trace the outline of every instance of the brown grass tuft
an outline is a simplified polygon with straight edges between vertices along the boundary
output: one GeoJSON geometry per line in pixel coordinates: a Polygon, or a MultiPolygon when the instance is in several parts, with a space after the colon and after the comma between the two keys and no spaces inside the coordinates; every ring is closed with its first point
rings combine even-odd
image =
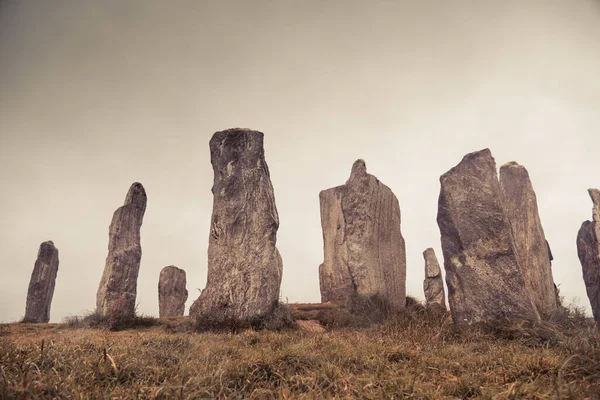
{"type": "MultiPolygon", "coordinates": [[[[122,331],[93,330],[80,327],[80,322],[62,325],[44,324],[16,324],[0,325],[0,398],[89,398],[160,399],[235,398],[261,399],[280,398],[408,398],[427,399],[450,398],[539,399],[554,398],[569,399],[596,398],[600,392],[600,337],[592,322],[569,312],[554,320],[537,323],[504,321],[466,326],[452,325],[449,313],[413,305],[401,313],[367,327],[330,327],[325,333],[290,329],[277,332],[247,329],[236,333],[194,333],[192,322],[185,318],[159,319],[155,324],[122,331]]],[[[371,316],[379,314],[363,304],[359,309],[371,316]]]]}

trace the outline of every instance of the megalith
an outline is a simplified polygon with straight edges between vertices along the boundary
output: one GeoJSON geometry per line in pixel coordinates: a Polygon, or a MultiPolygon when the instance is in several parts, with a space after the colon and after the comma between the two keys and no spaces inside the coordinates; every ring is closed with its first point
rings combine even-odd
{"type": "Polygon", "coordinates": [[[324,261],[319,268],[320,285],[322,302],[331,301],[345,303],[354,295],[369,296],[379,296],[387,301],[393,309],[403,309],[406,303],[406,261],[405,244],[401,231],[401,218],[398,200],[391,190],[374,176],[368,173],[364,160],[357,160],[352,167],[351,174],[345,185],[322,191],[320,195],[321,218],[324,243],[324,261]]]}
{"type": "Polygon", "coordinates": [[[591,304],[593,315],[596,323],[600,325],[600,190],[596,189],[590,189],[588,191],[593,202],[593,220],[584,222],[579,230],[577,240],[577,246],[578,254],[582,267],[584,280],[588,297],[591,304]]]}
{"type": "Polygon", "coordinates": [[[59,263],[58,250],[51,240],[41,243],[30,281],[27,295],[25,316],[22,322],[41,323],[45,323],[49,322],[50,316],[51,304],[54,292],[59,263]]]}
{"type": "Polygon", "coordinates": [[[159,276],[158,290],[159,296],[159,317],[184,316],[185,303],[188,297],[188,292],[186,288],[186,274],[184,270],[176,267],[177,266],[167,266],[162,269],[159,276]]]}
{"type": "Polygon", "coordinates": [[[502,191],[506,213],[510,222],[517,259],[527,288],[534,304],[539,312],[548,315],[557,310],[556,295],[552,273],[549,249],[539,215],[536,196],[527,169],[515,162],[510,162],[503,165],[500,169],[500,184],[502,191]]]}
{"type": "Polygon", "coordinates": [[[435,252],[433,248],[428,248],[422,253],[425,261],[425,278],[423,284],[425,297],[427,306],[440,306],[446,309],[445,298],[445,293],[441,271],[435,252]]]}
{"type": "Polygon", "coordinates": [[[505,213],[502,198],[502,193],[496,171],[496,164],[488,148],[465,156],[459,164],[440,177],[441,188],[438,204],[437,222],[440,229],[450,308],[455,323],[468,323],[502,318],[539,320],[539,316],[526,287],[524,278],[519,266],[512,235],[510,222],[505,213]]]}
{"type": "Polygon", "coordinates": [[[276,245],[276,234],[280,224],[268,167],[265,158],[263,144],[263,133],[246,129],[230,129],[215,133],[210,141],[211,162],[214,170],[213,205],[208,252],[208,273],[206,286],[190,309],[190,317],[208,317],[215,322],[227,322],[232,321],[249,323],[272,314],[278,304],[282,274],[282,260],[276,245]]]}
{"type": "Polygon", "coordinates": [[[135,182],[130,188],[127,194],[124,205],[115,211],[109,229],[109,235],[108,254],[97,294],[97,312],[103,316],[113,318],[133,318],[135,314],[137,287],[137,281],[142,253],[140,241],[140,231],[146,207],[147,199],[146,193],[142,184],[135,182]]]}

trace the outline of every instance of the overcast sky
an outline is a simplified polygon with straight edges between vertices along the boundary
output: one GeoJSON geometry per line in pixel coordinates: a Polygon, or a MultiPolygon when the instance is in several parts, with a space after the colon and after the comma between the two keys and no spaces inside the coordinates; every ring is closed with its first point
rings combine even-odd
{"type": "Polygon", "coordinates": [[[40,242],[52,239],[59,250],[60,263],[50,321],[92,310],[107,253],[108,228],[114,210],[122,205],[130,184],[142,181],[149,198],[142,231],[143,254],[138,284],[139,313],[158,315],[157,281],[162,267],[173,264],[187,271],[190,306],[206,282],[212,177],[208,144],[213,132],[237,126],[265,132],[265,148],[281,222],[277,240],[284,264],[281,299],[296,302],[319,302],[318,266],[323,260],[318,191],[345,183],[354,159],[365,158],[368,170],[392,189],[400,201],[407,252],[407,293],[422,300],[423,250],[433,246],[441,262],[440,233],[436,223],[439,176],[458,163],[466,153],[490,147],[498,166],[513,159],[528,168],[537,195],[541,218],[554,255],[554,279],[567,299],[575,298],[590,311],[575,244],[580,223],[591,218],[592,204],[586,190],[600,185],[600,2],[591,0],[501,1],[310,1],[21,1],[0,0],[0,249],[0,321],[15,321],[24,315],[27,288],[40,242]]]}

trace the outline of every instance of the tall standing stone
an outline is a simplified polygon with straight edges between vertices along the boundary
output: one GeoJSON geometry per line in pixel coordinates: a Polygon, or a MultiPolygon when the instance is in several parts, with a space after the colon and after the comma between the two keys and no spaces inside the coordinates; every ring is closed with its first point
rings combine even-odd
{"type": "Polygon", "coordinates": [[[423,284],[426,303],[429,306],[434,305],[438,305],[446,309],[445,300],[445,293],[441,271],[434,249],[428,248],[422,253],[425,261],[425,279],[423,284]]]}
{"type": "Polygon", "coordinates": [[[534,304],[539,312],[549,315],[557,309],[556,297],[549,253],[549,249],[539,215],[536,196],[527,169],[515,162],[510,162],[503,165],[500,169],[500,181],[506,213],[510,222],[518,262],[526,285],[534,304]]]}
{"type": "Polygon", "coordinates": [[[593,202],[593,221],[585,221],[580,228],[577,239],[578,256],[582,265],[583,275],[584,280],[588,297],[590,301],[595,322],[600,325],[600,190],[596,189],[588,189],[593,202]]]}
{"type": "Polygon", "coordinates": [[[186,288],[186,275],[185,271],[174,266],[166,266],[160,272],[158,288],[159,296],[159,316],[163,317],[184,316],[185,304],[188,297],[188,292],[186,288]]]}
{"type": "Polygon", "coordinates": [[[31,277],[27,296],[25,316],[23,322],[42,323],[48,323],[50,316],[51,304],[55,287],[55,282],[59,264],[58,251],[51,240],[41,243],[31,277]]]}
{"type": "Polygon", "coordinates": [[[467,154],[459,164],[440,177],[441,189],[438,204],[438,212],[437,221],[440,229],[450,307],[454,322],[475,322],[502,318],[539,320],[539,315],[529,295],[520,269],[512,236],[510,222],[505,213],[502,198],[502,193],[496,171],[496,164],[488,148],[481,151],[467,154]]]}
{"type": "Polygon", "coordinates": [[[228,321],[249,322],[270,315],[278,304],[282,274],[282,260],[276,245],[276,234],[280,224],[268,167],[264,157],[263,133],[245,129],[231,129],[215,133],[210,141],[211,162],[214,170],[214,184],[212,190],[214,198],[208,252],[208,274],[206,287],[190,309],[190,317],[207,317],[214,321],[228,321]]]}
{"type": "Polygon", "coordinates": [[[406,279],[406,262],[405,243],[401,233],[401,220],[398,200],[391,190],[374,176],[367,173],[365,162],[358,159],[352,167],[351,175],[345,185],[320,192],[321,215],[324,243],[324,261],[319,268],[320,285],[322,301],[346,302],[354,295],[372,296],[377,295],[387,300],[392,308],[399,309],[404,308],[406,303],[405,283],[406,279]]]}
{"type": "Polygon", "coordinates": [[[142,253],[140,241],[140,231],[146,207],[147,197],[143,186],[139,183],[133,183],[127,194],[124,205],[115,211],[109,230],[109,237],[108,254],[97,294],[97,312],[106,317],[115,317],[132,318],[135,314],[135,308],[137,289],[137,281],[142,253]]]}

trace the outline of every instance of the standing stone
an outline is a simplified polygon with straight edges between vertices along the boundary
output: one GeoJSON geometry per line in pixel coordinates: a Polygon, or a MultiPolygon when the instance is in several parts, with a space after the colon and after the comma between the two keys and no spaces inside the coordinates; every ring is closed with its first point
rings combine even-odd
{"type": "Polygon", "coordinates": [[[515,162],[510,162],[500,167],[500,183],[504,201],[505,211],[510,221],[517,259],[527,288],[534,304],[539,312],[548,315],[556,310],[557,306],[549,252],[543,228],[539,216],[536,196],[527,169],[515,162]]]}
{"type": "Polygon", "coordinates": [[[214,197],[208,253],[208,274],[206,287],[190,309],[190,317],[207,317],[216,322],[234,321],[247,323],[272,314],[278,304],[282,274],[282,259],[276,247],[276,235],[279,225],[279,220],[268,167],[264,157],[263,133],[245,129],[232,129],[215,133],[210,141],[211,162],[214,170],[214,184],[212,191],[214,197]]]}
{"type": "Polygon", "coordinates": [[[440,306],[446,309],[445,300],[445,294],[442,276],[440,267],[433,248],[428,248],[422,253],[425,261],[425,279],[423,284],[426,301],[427,306],[440,306]]]}
{"type": "Polygon", "coordinates": [[[184,316],[185,303],[188,297],[188,292],[186,288],[186,275],[185,271],[174,266],[166,266],[160,272],[158,288],[159,296],[159,317],[184,316]]]}
{"type": "Polygon", "coordinates": [[[539,320],[539,315],[529,295],[520,269],[512,236],[510,222],[505,214],[502,202],[502,193],[497,176],[495,162],[489,150],[489,149],[467,154],[459,164],[440,177],[441,191],[439,196],[437,221],[440,229],[450,307],[454,322],[475,322],[502,318],[539,320]]]}
{"type": "Polygon", "coordinates": [[[406,262],[405,243],[400,230],[401,220],[399,203],[392,191],[374,176],[367,173],[365,162],[358,159],[353,165],[350,177],[345,185],[320,192],[321,215],[324,243],[324,261],[319,268],[320,285],[322,302],[346,302],[354,295],[370,296],[377,295],[388,301],[393,310],[405,308],[406,300],[405,284],[406,276],[406,262]]]}
{"type": "Polygon", "coordinates": [[[596,189],[588,189],[593,202],[593,221],[585,221],[580,228],[577,239],[578,256],[582,265],[584,282],[585,282],[587,294],[590,301],[595,322],[600,325],[600,190],[596,189]]]}
{"type": "Polygon", "coordinates": [[[113,215],[109,230],[109,237],[108,254],[104,270],[97,294],[97,311],[100,315],[112,318],[116,317],[131,318],[135,316],[135,308],[137,288],[137,281],[141,258],[140,231],[146,207],[147,199],[146,193],[141,183],[133,183],[129,190],[123,206],[117,209],[113,215]]]}
{"type": "Polygon", "coordinates": [[[28,290],[25,316],[22,322],[43,323],[47,323],[50,318],[50,314],[51,304],[55,287],[55,282],[59,264],[58,251],[51,240],[41,244],[38,253],[37,259],[34,266],[28,290]]]}

